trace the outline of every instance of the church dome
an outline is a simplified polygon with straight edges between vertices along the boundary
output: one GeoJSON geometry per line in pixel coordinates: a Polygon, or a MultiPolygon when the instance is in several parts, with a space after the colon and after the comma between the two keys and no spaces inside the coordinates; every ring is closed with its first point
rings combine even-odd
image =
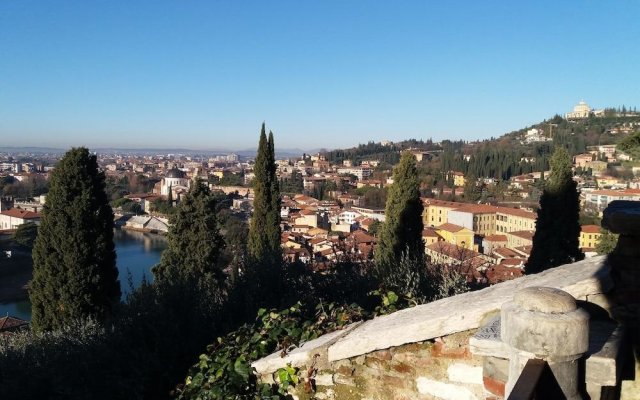
{"type": "Polygon", "coordinates": [[[182,171],[176,168],[173,168],[166,173],[165,178],[185,178],[185,173],[182,171]]]}
{"type": "Polygon", "coordinates": [[[574,107],[574,111],[577,112],[586,112],[590,111],[590,108],[588,104],[582,100],[574,107]]]}

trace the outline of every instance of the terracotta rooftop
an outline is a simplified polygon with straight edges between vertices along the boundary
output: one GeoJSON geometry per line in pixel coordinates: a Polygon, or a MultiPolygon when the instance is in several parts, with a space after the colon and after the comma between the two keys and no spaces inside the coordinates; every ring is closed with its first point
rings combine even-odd
{"type": "Polygon", "coordinates": [[[507,242],[508,240],[506,235],[500,235],[496,234],[494,235],[489,235],[484,238],[484,240],[492,242],[507,242]]]}
{"type": "Polygon", "coordinates": [[[374,238],[365,232],[360,230],[357,230],[352,233],[351,233],[350,237],[357,243],[365,243],[374,242],[375,240],[374,238]]]}
{"type": "Polygon", "coordinates": [[[452,211],[458,211],[478,214],[497,213],[498,207],[485,204],[466,204],[452,211]]]}
{"type": "Polygon", "coordinates": [[[455,233],[463,229],[466,229],[463,227],[455,224],[449,223],[445,223],[437,227],[437,229],[455,233]]]}
{"type": "Polygon", "coordinates": [[[582,225],[581,228],[581,232],[588,233],[600,233],[600,227],[596,225],[582,225]]]}
{"type": "Polygon", "coordinates": [[[6,315],[8,316],[2,317],[0,319],[0,332],[8,330],[12,330],[18,328],[22,326],[28,325],[28,322],[24,320],[6,315]]]}
{"type": "Polygon", "coordinates": [[[442,207],[457,208],[462,207],[469,204],[464,203],[448,201],[445,201],[436,199],[428,198],[424,198],[422,203],[426,206],[437,206],[442,207]]]}
{"type": "Polygon", "coordinates": [[[442,237],[437,233],[435,228],[425,228],[422,232],[422,237],[442,237]]]}
{"type": "Polygon", "coordinates": [[[511,215],[535,220],[537,218],[537,214],[533,212],[528,211],[521,209],[505,207],[497,207],[497,212],[499,213],[511,215]]]}
{"type": "Polygon", "coordinates": [[[521,255],[514,250],[506,247],[502,247],[502,248],[495,249],[494,248],[493,253],[502,258],[521,258],[521,255]]]}
{"type": "Polygon", "coordinates": [[[515,231],[507,233],[524,239],[532,240],[534,233],[533,231],[529,231],[524,230],[520,231],[515,231]]]}
{"type": "Polygon", "coordinates": [[[35,212],[23,210],[21,209],[14,208],[0,212],[0,214],[15,218],[28,219],[36,219],[41,218],[41,214],[35,212]]]}
{"type": "Polygon", "coordinates": [[[431,250],[448,256],[458,260],[467,260],[478,256],[481,254],[476,251],[458,246],[457,245],[440,241],[441,242],[432,243],[426,247],[431,250]]]}

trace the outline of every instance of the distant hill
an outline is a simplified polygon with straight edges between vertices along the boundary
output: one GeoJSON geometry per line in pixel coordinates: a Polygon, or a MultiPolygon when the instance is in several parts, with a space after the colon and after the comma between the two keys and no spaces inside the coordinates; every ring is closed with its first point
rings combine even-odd
{"type": "Polygon", "coordinates": [[[609,107],[601,117],[592,116],[588,118],[569,121],[558,115],[530,126],[495,137],[479,141],[445,140],[438,142],[427,140],[412,139],[394,143],[377,143],[371,142],[346,149],[337,149],[324,153],[325,157],[332,162],[340,163],[345,160],[350,160],[356,164],[369,160],[378,160],[391,166],[398,162],[400,151],[410,149],[425,151],[440,150],[442,153],[434,153],[432,157],[427,157],[423,162],[442,171],[458,171],[480,177],[492,177],[500,179],[508,179],[512,176],[531,172],[549,170],[548,160],[556,145],[565,146],[572,155],[586,152],[589,146],[617,143],[634,132],[640,131],[640,113],[627,111],[622,112],[609,107]]]}

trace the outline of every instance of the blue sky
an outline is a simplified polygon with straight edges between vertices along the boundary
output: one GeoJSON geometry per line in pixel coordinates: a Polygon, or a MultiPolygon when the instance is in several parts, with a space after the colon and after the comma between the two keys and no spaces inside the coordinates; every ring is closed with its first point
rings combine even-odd
{"type": "Polygon", "coordinates": [[[582,98],[595,107],[626,105],[640,107],[639,1],[537,1],[533,2],[495,1],[240,1],[53,1],[1,0],[0,5],[0,146],[168,147],[245,149],[255,147],[262,120],[274,131],[277,148],[347,147],[371,140],[421,138],[469,140],[497,136],[569,110],[582,98]]]}

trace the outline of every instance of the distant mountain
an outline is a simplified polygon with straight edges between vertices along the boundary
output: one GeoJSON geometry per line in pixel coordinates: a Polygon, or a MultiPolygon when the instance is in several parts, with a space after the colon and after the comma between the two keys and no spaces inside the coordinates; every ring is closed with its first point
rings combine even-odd
{"type": "Polygon", "coordinates": [[[50,153],[54,154],[63,153],[67,150],[59,148],[39,147],[24,147],[4,146],[0,146],[0,152],[19,153],[31,153],[35,154],[50,153]]]}
{"type": "MultiPolygon", "coordinates": [[[[225,149],[205,149],[199,150],[195,149],[175,148],[159,148],[155,149],[147,148],[124,148],[99,147],[89,149],[101,154],[157,155],[162,154],[178,154],[194,156],[208,156],[223,155],[233,153],[245,158],[254,158],[258,149],[231,150],[225,149]]],[[[13,153],[46,154],[62,154],[68,150],[67,148],[33,147],[7,146],[0,146],[0,152],[13,153]]],[[[303,153],[310,154],[315,154],[325,149],[317,149],[305,150],[297,149],[276,149],[276,158],[290,158],[302,156],[303,153]]]]}
{"type": "MultiPolygon", "coordinates": [[[[316,149],[304,150],[296,148],[294,149],[281,149],[275,148],[275,155],[277,159],[290,158],[299,157],[305,154],[316,154],[320,152],[326,151],[326,149],[316,149]]],[[[247,149],[234,152],[236,154],[243,157],[252,157],[256,156],[257,148],[255,149],[247,149]]]]}

